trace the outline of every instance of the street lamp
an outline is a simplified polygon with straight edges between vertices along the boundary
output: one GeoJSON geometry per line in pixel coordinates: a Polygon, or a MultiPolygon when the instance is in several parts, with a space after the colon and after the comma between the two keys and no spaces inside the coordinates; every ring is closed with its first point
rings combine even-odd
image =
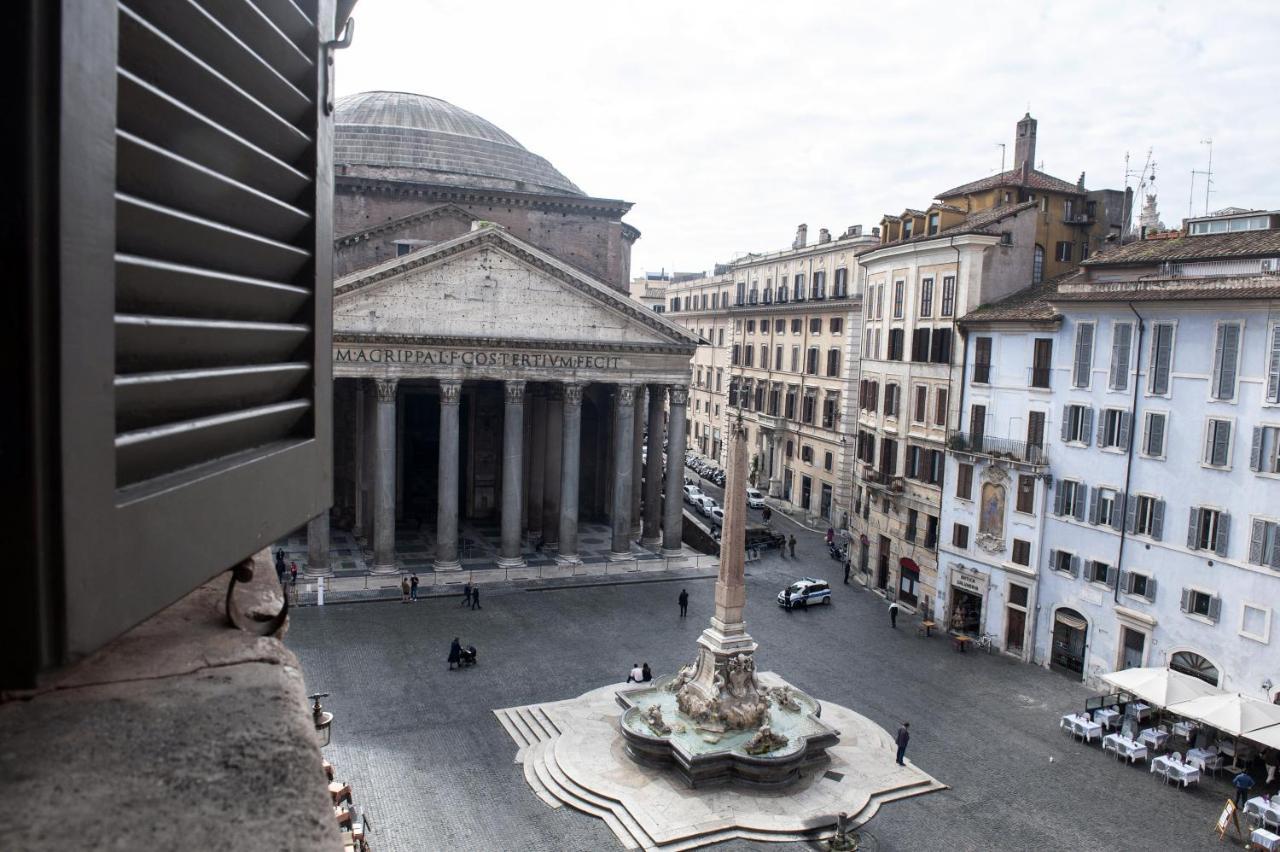
{"type": "Polygon", "coordinates": [[[308,696],[314,703],[312,708],[313,720],[319,743],[322,748],[330,744],[331,738],[331,730],[334,714],[323,709],[320,699],[329,696],[329,693],[316,693],[308,696]]]}

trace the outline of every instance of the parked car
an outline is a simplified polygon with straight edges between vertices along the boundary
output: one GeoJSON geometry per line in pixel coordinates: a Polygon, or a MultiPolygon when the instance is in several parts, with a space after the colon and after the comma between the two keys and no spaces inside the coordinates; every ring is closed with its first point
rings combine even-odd
{"type": "Polygon", "coordinates": [[[724,512],[722,508],[718,506],[713,506],[710,511],[710,519],[714,527],[722,527],[724,520],[724,512]]]}
{"type": "Polygon", "coordinates": [[[813,578],[802,578],[780,592],[777,597],[778,604],[784,606],[808,606],[812,604],[830,604],[831,594],[829,586],[826,581],[813,578]]]}
{"type": "Polygon", "coordinates": [[[684,501],[691,505],[696,505],[698,499],[702,497],[703,493],[697,485],[688,484],[684,486],[684,501]]]}
{"type": "Polygon", "coordinates": [[[749,526],[744,529],[745,547],[749,549],[762,550],[782,547],[786,541],[786,536],[764,526],[749,526]]]}
{"type": "Polygon", "coordinates": [[[717,502],[708,495],[704,494],[694,501],[694,505],[699,514],[705,517],[711,517],[711,510],[718,507],[717,502]]]}
{"type": "Polygon", "coordinates": [[[745,489],[748,508],[763,508],[765,504],[763,494],[758,490],[754,488],[745,489]]]}

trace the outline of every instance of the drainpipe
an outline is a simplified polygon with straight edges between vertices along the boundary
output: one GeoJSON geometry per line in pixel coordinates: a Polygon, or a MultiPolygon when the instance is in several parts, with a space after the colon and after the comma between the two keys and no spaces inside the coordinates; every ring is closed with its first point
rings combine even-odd
{"type": "MultiPolygon", "coordinates": [[[[948,400],[948,409],[954,386],[954,347],[960,344],[957,323],[959,292],[961,285],[961,251],[954,245],[955,235],[950,240],[950,247],[956,254],[955,292],[953,296],[951,323],[951,337],[953,350],[948,360],[948,376],[947,380],[948,400]]],[[[944,462],[938,485],[940,490],[938,525],[938,535],[935,544],[935,577],[939,574],[941,555],[940,544],[943,533],[941,522],[941,512],[942,504],[946,499],[945,457],[949,449],[950,437],[953,431],[948,411],[944,428],[944,462]]],[[[965,382],[961,382],[958,399],[958,415],[963,418],[965,382]]],[[[962,378],[967,367],[967,344],[962,354],[962,378]]],[[[984,634],[986,620],[989,613],[983,611],[982,626],[984,634]]],[[[944,589],[936,589],[935,608],[938,604],[937,596],[943,593],[944,589]]],[[[941,310],[942,293],[939,289],[939,310],[941,310]]]]}
{"type": "MultiPolygon", "coordinates": [[[[1127,505],[1130,498],[1129,490],[1132,476],[1134,439],[1138,426],[1137,417],[1138,409],[1139,379],[1145,327],[1143,318],[1130,302],[1126,304],[1137,319],[1137,350],[1133,375],[1133,390],[1130,415],[1131,419],[1129,440],[1126,448],[1125,505],[1121,508],[1125,513],[1125,519],[1127,522],[1127,505]]],[[[1113,601],[1118,604],[1119,598],[1119,578],[1128,531],[1126,522],[1122,522],[1116,560],[1117,581],[1113,590],[1113,601]]]]}

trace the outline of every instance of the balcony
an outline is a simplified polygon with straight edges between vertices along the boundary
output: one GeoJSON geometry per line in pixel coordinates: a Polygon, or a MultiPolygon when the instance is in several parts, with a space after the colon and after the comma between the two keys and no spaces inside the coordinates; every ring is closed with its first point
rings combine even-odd
{"type": "Polygon", "coordinates": [[[864,462],[863,480],[870,485],[886,488],[896,491],[901,491],[903,487],[903,481],[902,477],[886,473],[864,462]]]}
{"type": "Polygon", "coordinates": [[[954,452],[961,452],[1035,466],[1047,465],[1047,447],[1014,440],[983,435],[974,435],[970,433],[953,433],[948,440],[948,449],[954,452]]]}
{"type": "Polygon", "coordinates": [[[1050,385],[1051,371],[1049,367],[1033,367],[1028,368],[1028,386],[1032,388],[1049,389],[1050,385]]]}
{"type": "Polygon", "coordinates": [[[1063,222],[1069,225],[1086,226],[1090,226],[1094,224],[1096,220],[1095,215],[1091,213],[1071,213],[1073,214],[1063,216],[1063,222]]]}

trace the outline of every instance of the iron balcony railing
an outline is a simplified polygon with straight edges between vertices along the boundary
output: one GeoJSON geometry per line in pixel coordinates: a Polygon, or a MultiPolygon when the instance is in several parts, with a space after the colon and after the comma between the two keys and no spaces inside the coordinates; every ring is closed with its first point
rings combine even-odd
{"type": "Polygon", "coordinates": [[[1033,465],[1047,465],[1047,449],[1043,446],[1010,439],[993,437],[988,435],[974,435],[970,433],[953,433],[948,440],[948,448],[953,451],[985,455],[994,458],[1026,463],[1033,465]]]}

